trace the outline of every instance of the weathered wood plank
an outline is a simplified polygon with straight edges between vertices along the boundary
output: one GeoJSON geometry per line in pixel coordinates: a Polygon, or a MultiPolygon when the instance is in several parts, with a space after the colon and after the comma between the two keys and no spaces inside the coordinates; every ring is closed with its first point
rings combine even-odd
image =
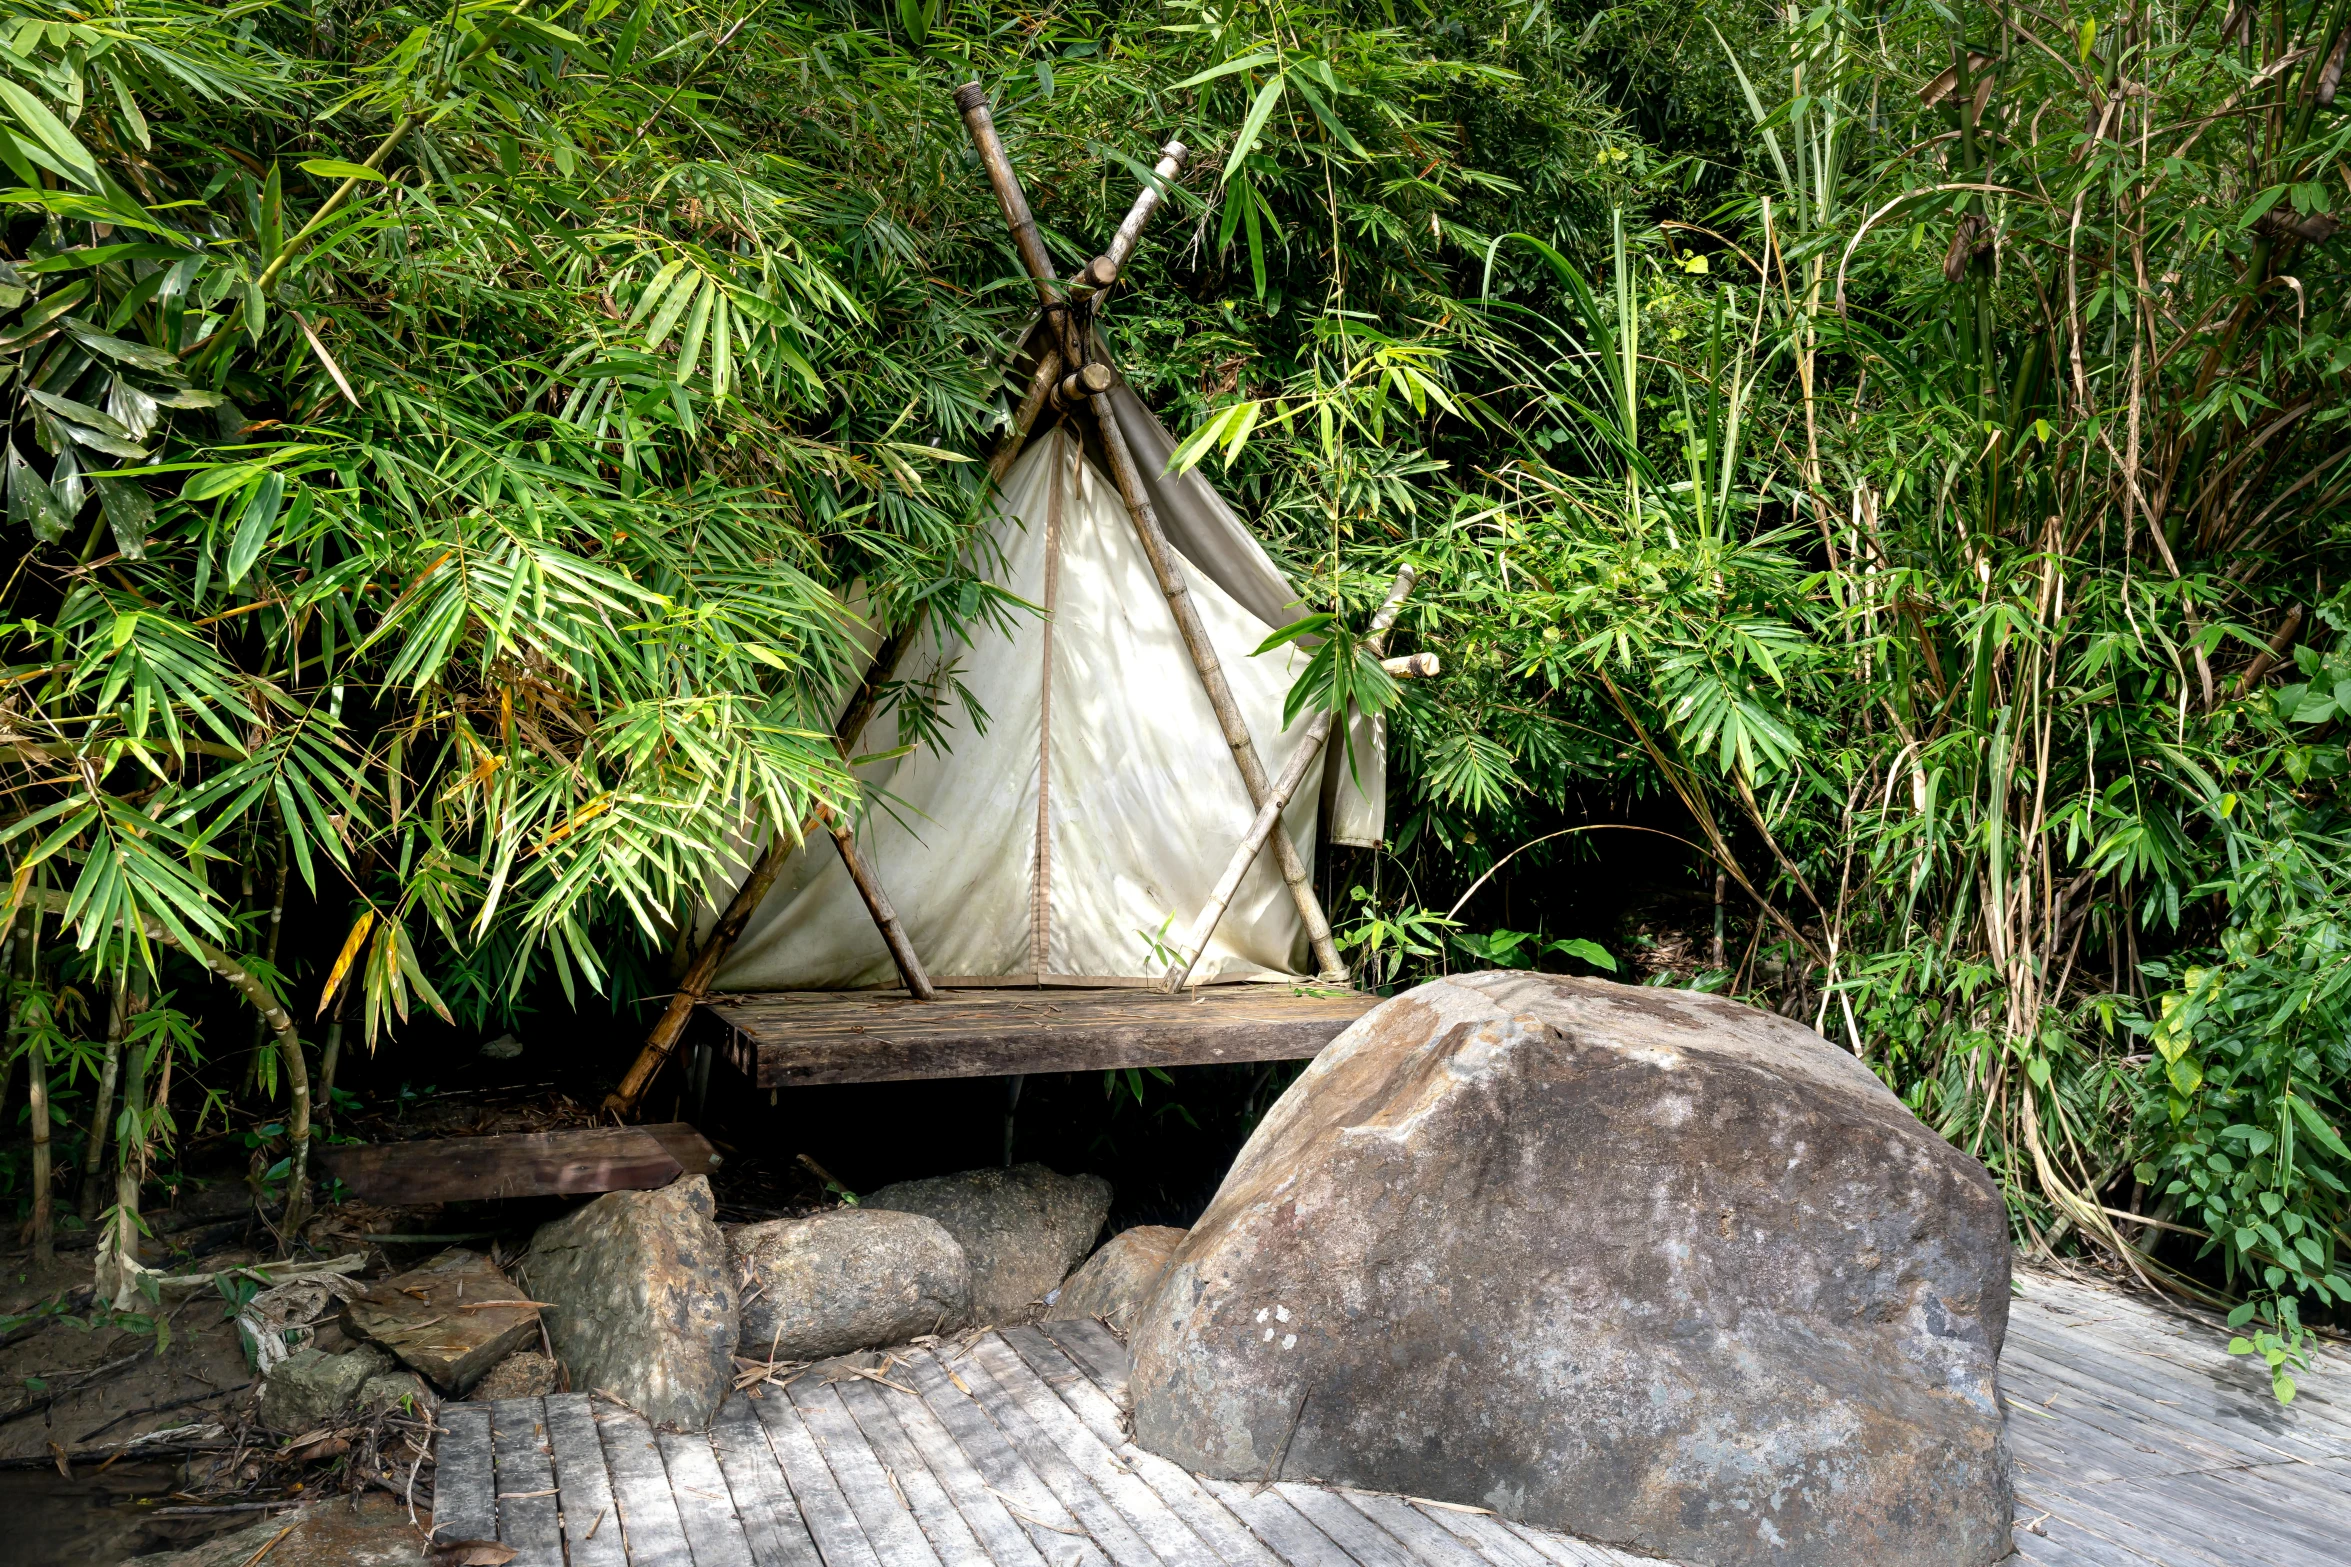
{"type": "Polygon", "coordinates": [[[752,1554],[739,1518],[736,1502],[706,1434],[659,1432],[656,1438],[696,1567],[754,1567],[752,1554]]]}
{"type": "Polygon", "coordinates": [[[1089,1319],[1080,1321],[1064,1320],[1038,1324],[1040,1330],[1068,1355],[1109,1399],[1123,1410],[1130,1405],[1129,1382],[1132,1361],[1125,1345],[1102,1323],[1089,1319]]]}
{"type": "Polygon", "coordinates": [[[581,1392],[549,1395],[543,1402],[562,1523],[571,1567],[628,1567],[601,1442],[588,1395],[581,1392]]]}
{"type": "MultiPolygon", "coordinates": [[[[1094,1440],[1095,1450],[1126,1466],[1171,1513],[1233,1567],[1281,1567],[1278,1561],[1239,1518],[1230,1513],[1182,1468],[1135,1445],[1127,1436],[1118,1407],[1056,1344],[1033,1326],[1005,1330],[998,1336],[1058,1398],[1068,1419],[1075,1419],[1094,1440]]],[[[1090,1464],[1087,1455],[1064,1442],[1063,1447],[1082,1467],[1090,1464]]]]}
{"type": "Polygon", "coordinates": [[[703,1174],[715,1165],[715,1152],[693,1127],[676,1122],[658,1127],[585,1127],[543,1132],[320,1149],[319,1160],[327,1174],[342,1179],[355,1195],[373,1203],[402,1206],[513,1197],[594,1194],[613,1190],[654,1188],[668,1183],[684,1169],[703,1174]]]}
{"type": "MultiPolygon", "coordinates": [[[[891,1400],[907,1401],[908,1395],[888,1392],[870,1381],[852,1378],[831,1388],[886,1474],[893,1480],[944,1567],[990,1567],[991,1555],[889,1409],[891,1400]]],[[[1037,1553],[1015,1527],[1009,1532],[1018,1545],[1017,1561],[1035,1561],[1037,1553]]]]}
{"type": "Polygon", "coordinates": [[[1408,1551],[1415,1562],[1427,1567],[1492,1567],[1474,1546],[1435,1524],[1407,1501],[1397,1496],[1343,1489],[1337,1494],[1408,1551]]]}
{"type": "MultiPolygon", "coordinates": [[[[996,1334],[981,1337],[965,1362],[993,1381],[999,1397],[983,1400],[992,1417],[1021,1446],[1025,1438],[1017,1428],[1025,1423],[1037,1442],[1049,1444],[1131,1524],[1163,1561],[1170,1564],[1224,1560],[1214,1543],[1192,1530],[1118,1455],[1094,1436],[1034,1370],[996,1334]]],[[[1229,1567],[1255,1567],[1246,1556],[1229,1567]]]]}
{"type": "Polygon", "coordinates": [[[794,1381],[787,1393],[831,1469],[845,1497],[878,1555],[893,1567],[938,1567],[939,1561],[901,1488],[879,1462],[870,1444],[834,1390],[812,1375],[794,1381]]]}
{"type": "Polygon", "coordinates": [[[1487,1513],[1465,1511],[1418,1502],[1417,1506],[1428,1519],[1476,1548],[1496,1567],[1546,1567],[1550,1559],[1506,1528],[1499,1519],[1487,1513]]]}
{"type": "Polygon", "coordinates": [[[606,1404],[596,1407],[595,1414],[624,1547],[631,1567],[693,1567],[691,1551],[654,1433],[642,1416],[619,1406],[606,1404]]]}
{"type": "Polygon", "coordinates": [[[492,1419],[490,1408],[480,1405],[446,1405],[440,1412],[441,1433],[436,1442],[433,1539],[436,1544],[497,1540],[493,1474],[492,1419]]]}
{"type": "Polygon", "coordinates": [[[698,1027],[716,1030],[724,1052],[761,1087],[1095,1070],[1116,1066],[1168,1066],[1308,1058],[1379,1001],[1379,997],[1312,986],[1217,985],[1172,998],[1147,989],[943,991],[928,1003],[874,993],[781,993],[716,998],[704,1005],[698,1027]]]}
{"type": "Polygon", "coordinates": [[[2019,1501],[2049,1513],[2049,1538],[2067,1540],[2073,1529],[2141,1554],[2168,1567],[2246,1567],[2245,1562],[2232,1562],[2224,1550],[2206,1548],[2212,1520],[2189,1518],[2183,1531],[2182,1521],[2169,1506],[2149,1506],[2142,1487],[2135,1490],[2127,1485],[2072,1488],[2044,1482],[2019,1495],[2019,1501]]]}
{"type": "MultiPolygon", "coordinates": [[[[974,1442],[984,1449],[993,1445],[999,1478],[987,1475],[923,1397],[890,1403],[887,1409],[1001,1567],[1079,1567],[1109,1567],[1108,1559],[1033,1476],[1028,1476],[1001,1436],[966,1400],[974,1427],[974,1442]],[[987,1442],[976,1440],[983,1429],[987,1442]],[[1028,1518],[1015,1516],[1014,1507],[1028,1518]]],[[[902,1368],[900,1375],[916,1386],[939,1377],[936,1362],[926,1355],[917,1367],[902,1368]]]]}
{"type": "Polygon", "coordinates": [[[1373,1521],[1354,1508],[1333,1491],[1317,1485],[1278,1481],[1272,1488],[1362,1567],[1418,1567],[1407,1549],[1373,1521]]]}
{"type": "Polygon", "coordinates": [[[2084,1407],[2103,1410],[2103,1420],[2126,1422],[2128,1431],[2159,1449],[2198,1456],[2194,1468],[2342,1456],[2332,1444],[2308,1442],[2289,1426],[2256,1424],[2252,1417],[2222,1402],[2205,1379],[2184,1373],[2175,1380],[2156,1380],[2102,1358],[2079,1364],[2063,1362],[2032,1346],[2012,1343],[2003,1353],[2004,1374],[2039,1391],[2076,1394],[2084,1407]]]}
{"type": "Polygon", "coordinates": [[[801,1517],[827,1567],[882,1567],[849,1503],[796,1408],[789,1400],[772,1390],[751,1406],[767,1436],[797,1503],[801,1517]]]}
{"type": "Polygon", "coordinates": [[[1244,1522],[1291,1567],[1353,1567],[1354,1559],[1338,1544],[1273,1489],[1234,1481],[1203,1479],[1203,1488],[1244,1522]]]}
{"type": "MultiPolygon", "coordinates": [[[[966,1452],[1027,1522],[1058,1532],[1073,1524],[1103,1550],[1116,1567],[1190,1567],[1189,1563],[1164,1563],[1138,1533],[996,1387],[983,1368],[967,1356],[949,1367],[929,1357],[908,1370],[917,1374],[913,1384],[966,1452]],[[1010,1468],[1048,1494],[1053,1504],[1050,1511],[1037,1511],[1032,1490],[1011,1491],[991,1468],[1004,1469],[1003,1459],[1008,1453],[1014,1461],[1010,1468]],[[950,1379],[960,1380],[970,1393],[958,1398],[950,1379]]],[[[1044,1550],[1051,1544],[1032,1531],[1032,1539],[1044,1550]]]]}
{"type": "Polygon", "coordinates": [[[516,1550],[516,1567],[565,1567],[556,1483],[546,1438],[545,1412],[539,1399],[498,1400],[488,1405],[492,1422],[498,1541],[516,1550]]]}
{"type": "Polygon", "coordinates": [[[1496,1522],[1519,1540],[1561,1567],[1612,1567],[1621,1561],[1634,1560],[1608,1548],[1552,1531],[1540,1529],[1513,1521],[1497,1518],[1496,1522]]]}
{"type": "Polygon", "coordinates": [[[730,1396],[722,1406],[710,1432],[711,1445],[735,1502],[744,1537],[757,1567],[824,1567],[764,1430],[753,1413],[751,1401],[739,1394],[730,1396]]]}

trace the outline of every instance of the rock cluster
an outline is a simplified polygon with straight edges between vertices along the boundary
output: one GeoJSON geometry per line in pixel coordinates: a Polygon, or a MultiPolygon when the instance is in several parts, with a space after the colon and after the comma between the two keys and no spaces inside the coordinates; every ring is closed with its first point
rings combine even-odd
{"type": "Polygon", "coordinates": [[[972,1270],[963,1250],[940,1222],[919,1214],[860,1206],[742,1227],[728,1236],[737,1260],[741,1302],[741,1353],[756,1359],[806,1361],[968,1326],[972,1316],[972,1270]]]}
{"type": "Polygon", "coordinates": [[[970,1264],[972,1309],[979,1322],[1004,1326],[1032,1320],[1043,1301],[1087,1255],[1107,1216],[1112,1194],[1110,1183],[1093,1175],[1063,1176],[1040,1164],[1026,1163],[1003,1169],[985,1169],[892,1184],[865,1196],[863,1208],[923,1214],[939,1222],[960,1246],[970,1264]]]}

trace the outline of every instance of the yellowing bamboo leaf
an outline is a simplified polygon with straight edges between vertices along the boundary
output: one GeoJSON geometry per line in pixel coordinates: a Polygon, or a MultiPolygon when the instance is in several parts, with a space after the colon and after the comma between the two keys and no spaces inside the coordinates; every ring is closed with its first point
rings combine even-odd
{"type": "Polygon", "coordinates": [[[372,908],[363,912],[350,931],[322,988],[318,1008],[313,1017],[322,1017],[354,961],[363,949],[368,935],[377,917],[372,908]]]}

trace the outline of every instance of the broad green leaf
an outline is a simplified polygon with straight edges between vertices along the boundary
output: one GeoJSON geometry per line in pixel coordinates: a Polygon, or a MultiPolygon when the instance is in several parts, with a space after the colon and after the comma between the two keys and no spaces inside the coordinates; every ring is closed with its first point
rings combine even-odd
{"type": "Polygon", "coordinates": [[[1274,51],[1259,51],[1223,63],[1172,84],[1168,90],[1179,91],[1198,86],[1230,74],[1257,69],[1262,66],[1274,63],[1280,58],[1274,51]]]}
{"type": "Polygon", "coordinates": [[[379,171],[364,164],[337,159],[306,159],[297,165],[302,171],[324,179],[385,182],[389,177],[379,171]]]}
{"type": "Polygon", "coordinates": [[[1286,78],[1278,72],[1269,78],[1248,111],[1222,172],[1222,178],[1229,182],[1253,146],[1283,94],[1286,78]]]}
{"type": "Polygon", "coordinates": [[[239,583],[267,544],[276,523],[286,484],[285,476],[273,469],[256,479],[246,493],[246,500],[233,536],[225,564],[224,581],[232,587],[239,583]]]}

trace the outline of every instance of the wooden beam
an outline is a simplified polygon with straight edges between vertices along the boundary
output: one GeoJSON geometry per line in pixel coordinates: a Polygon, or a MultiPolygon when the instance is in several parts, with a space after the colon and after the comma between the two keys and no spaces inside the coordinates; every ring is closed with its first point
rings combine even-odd
{"type": "Polygon", "coordinates": [[[758,1087],[1096,1071],[1117,1067],[1176,1066],[1309,1058],[1381,999],[1353,991],[1313,991],[1272,983],[1210,986],[1177,998],[1154,990],[949,991],[922,1005],[891,995],[797,992],[719,998],[702,1008],[697,1028],[712,1031],[720,1055],[758,1087]]]}
{"type": "MultiPolygon", "coordinates": [[[[1270,836],[1276,836],[1281,815],[1309,771],[1318,763],[1336,715],[1326,708],[1316,714],[1279,779],[1275,782],[1178,952],[1182,959],[1170,969],[1165,987],[1172,994],[1184,987],[1245,875],[1270,836]]],[[[1399,573],[1385,602],[1376,614],[1365,643],[1375,656],[1384,648],[1386,636],[1416,580],[1417,570],[1408,564],[1399,573]]]]}
{"type": "Polygon", "coordinates": [[[957,88],[953,96],[987,171],[1022,262],[1036,283],[1041,307],[1058,312],[1063,307],[1054,269],[1007,153],[995,129],[983,86],[974,80],[957,88]]]}
{"type": "Polygon", "coordinates": [[[651,1127],[586,1127],[547,1132],[340,1147],[321,1150],[320,1165],[364,1200],[392,1207],[498,1198],[597,1194],[609,1191],[659,1188],[683,1174],[708,1174],[718,1161],[708,1142],[689,1124],[675,1123],[651,1127]]]}

